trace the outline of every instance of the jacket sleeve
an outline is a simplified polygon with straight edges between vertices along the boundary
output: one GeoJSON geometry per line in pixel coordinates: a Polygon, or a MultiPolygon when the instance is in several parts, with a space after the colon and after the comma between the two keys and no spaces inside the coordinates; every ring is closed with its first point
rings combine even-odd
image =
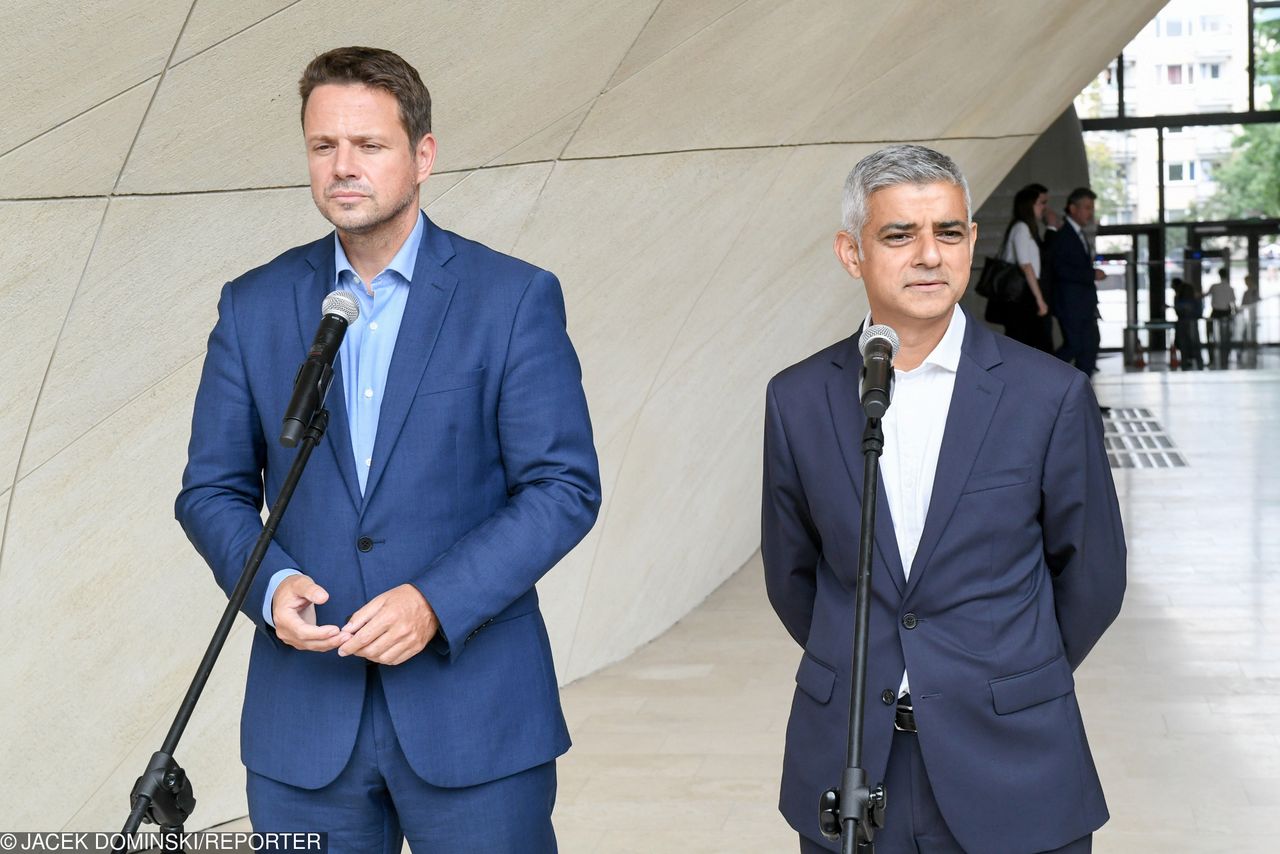
{"type": "MultiPolygon", "coordinates": [[[[250,392],[236,325],[233,289],[230,283],[223,288],[218,307],[218,319],[210,337],[195,402],[187,463],[174,513],[192,543],[211,568],[220,587],[230,597],[263,526],[261,514],[264,500],[263,472],[266,459],[266,446],[259,415],[250,392]]],[[[278,644],[273,627],[264,620],[264,600],[271,578],[282,569],[298,568],[298,564],[272,540],[240,610],[278,644]]]]}
{"type": "Polygon", "coordinates": [[[810,631],[816,591],[816,570],[822,544],[810,514],[771,381],[766,393],[761,538],[761,548],[767,592],[771,603],[786,629],[801,647],[805,645],[810,631]]]}
{"type": "Polygon", "coordinates": [[[1060,406],[1046,456],[1042,493],[1043,532],[1046,560],[1052,577],[1056,614],[1067,657],[1073,669],[1078,666],[1119,613],[1126,585],[1126,546],[1116,492],[1104,446],[1102,426],[1098,405],[1085,374],[1076,374],[1060,406]]]}
{"type": "Polygon", "coordinates": [[[595,521],[601,498],[597,460],[578,359],[567,334],[565,311],[560,285],[552,274],[539,270],[528,283],[515,313],[500,389],[497,417],[502,460],[509,496],[506,504],[438,556],[413,582],[435,611],[444,639],[432,643],[435,650],[456,660],[472,633],[526,592],[586,535],[595,521]]]}

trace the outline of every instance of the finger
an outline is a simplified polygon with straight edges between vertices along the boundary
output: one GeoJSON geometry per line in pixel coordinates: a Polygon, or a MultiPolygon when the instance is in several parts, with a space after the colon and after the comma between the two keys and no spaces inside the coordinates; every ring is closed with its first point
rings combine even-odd
{"type": "Polygon", "coordinates": [[[381,611],[384,604],[383,596],[378,596],[354,613],[342,627],[343,631],[356,634],[376,615],[381,611]]]}
{"type": "Polygon", "coordinates": [[[327,652],[337,648],[343,642],[345,636],[338,634],[331,638],[320,640],[300,641],[294,647],[304,651],[317,652],[327,652]]]}
{"type": "Polygon", "coordinates": [[[329,595],[325,589],[318,584],[313,582],[302,591],[301,595],[310,602],[317,604],[323,604],[328,601],[329,595]]]}
{"type": "Polygon", "coordinates": [[[378,663],[390,666],[395,666],[403,663],[421,651],[420,649],[415,649],[416,644],[405,641],[394,645],[381,654],[378,660],[378,663]]]}
{"type": "Polygon", "coordinates": [[[339,654],[344,657],[353,654],[364,655],[364,651],[367,646],[376,641],[386,632],[389,626],[376,620],[367,624],[357,632],[351,633],[351,638],[339,648],[339,654]]]}
{"type": "Polygon", "coordinates": [[[339,634],[339,627],[331,625],[318,626],[308,620],[298,611],[283,608],[276,621],[276,635],[301,641],[324,640],[339,634]]]}
{"type": "Polygon", "coordinates": [[[318,626],[300,621],[297,625],[291,627],[293,635],[301,640],[312,641],[326,640],[341,634],[340,629],[336,626],[332,625],[318,626]]]}
{"type": "Polygon", "coordinates": [[[331,651],[338,648],[349,639],[349,636],[339,633],[328,639],[308,642],[307,647],[307,651],[324,652],[331,651]]]}
{"type": "Polygon", "coordinates": [[[386,663],[387,653],[404,642],[405,638],[397,633],[391,631],[387,631],[374,641],[366,645],[359,655],[367,659],[381,663],[386,663]]]}

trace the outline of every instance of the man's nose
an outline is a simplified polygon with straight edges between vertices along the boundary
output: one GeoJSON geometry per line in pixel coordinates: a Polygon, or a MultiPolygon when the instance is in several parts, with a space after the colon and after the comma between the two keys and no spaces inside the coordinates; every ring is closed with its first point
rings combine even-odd
{"type": "Polygon", "coordinates": [[[941,253],[936,237],[929,232],[921,235],[917,245],[916,265],[931,268],[938,267],[941,263],[941,253]]]}
{"type": "Polygon", "coordinates": [[[334,172],[336,177],[344,179],[354,177],[358,174],[357,162],[354,147],[341,142],[337,147],[333,163],[334,172]]]}

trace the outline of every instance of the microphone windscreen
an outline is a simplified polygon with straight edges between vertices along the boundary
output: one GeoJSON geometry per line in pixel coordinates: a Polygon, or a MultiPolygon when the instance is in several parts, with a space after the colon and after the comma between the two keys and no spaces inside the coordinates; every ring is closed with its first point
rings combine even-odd
{"type": "Polygon", "coordinates": [[[877,324],[866,327],[861,334],[858,346],[860,352],[865,360],[867,348],[871,341],[878,338],[887,341],[890,346],[892,356],[896,357],[900,347],[900,342],[897,334],[890,326],[877,324]]]}
{"type": "Polygon", "coordinates": [[[326,296],[322,305],[322,316],[334,315],[343,318],[349,326],[359,317],[359,308],[357,300],[348,290],[335,290],[326,296]]]}

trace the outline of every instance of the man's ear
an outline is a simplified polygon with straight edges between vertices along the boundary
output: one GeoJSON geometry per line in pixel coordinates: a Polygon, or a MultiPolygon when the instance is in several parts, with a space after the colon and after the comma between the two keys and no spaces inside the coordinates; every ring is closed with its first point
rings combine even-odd
{"type": "Polygon", "coordinates": [[[857,245],[852,236],[846,231],[842,230],[836,233],[833,248],[839,262],[853,278],[861,279],[861,262],[857,245]]]}
{"type": "Polygon", "coordinates": [[[422,136],[414,150],[418,185],[425,182],[431,173],[436,155],[436,141],[433,135],[429,133],[422,136]]]}

